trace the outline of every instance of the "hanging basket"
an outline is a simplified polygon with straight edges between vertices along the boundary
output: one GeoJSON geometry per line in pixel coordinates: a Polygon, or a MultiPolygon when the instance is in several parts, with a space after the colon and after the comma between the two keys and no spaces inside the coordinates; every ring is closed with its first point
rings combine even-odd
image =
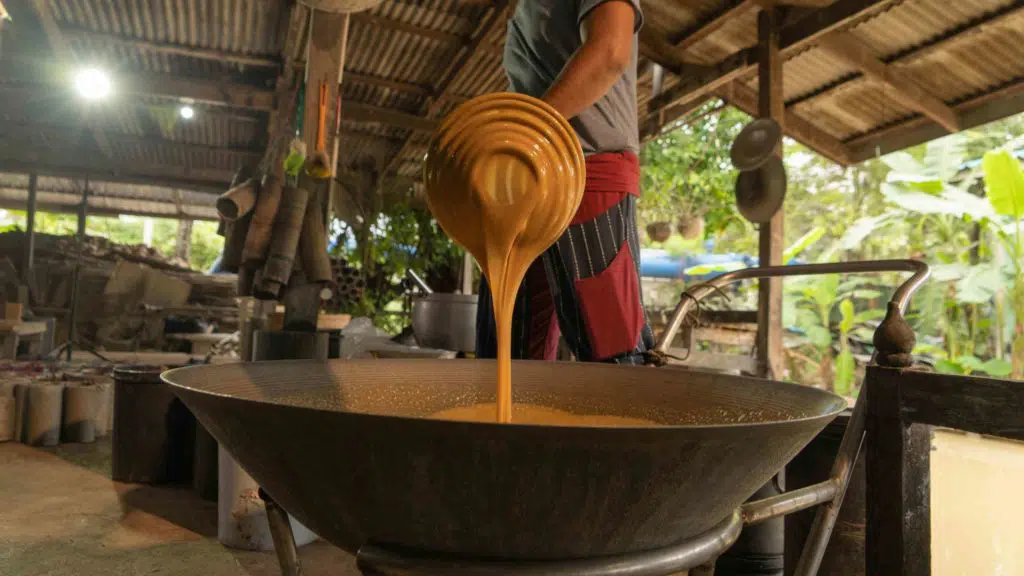
{"type": "Polygon", "coordinates": [[[655,242],[664,242],[670,238],[672,233],[672,227],[670,222],[655,222],[646,227],[647,234],[650,239],[655,242]]]}
{"type": "Polygon", "coordinates": [[[383,0],[301,0],[302,3],[313,9],[333,13],[352,13],[364,11],[373,8],[382,3],[383,0]]]}
{"type": "Polygon", "coordinates": [[[693,240],[703,237],[705,226],[705,222],[702,216],[687,216],[679,219],[676,230],[685,240],[693,240]]]}

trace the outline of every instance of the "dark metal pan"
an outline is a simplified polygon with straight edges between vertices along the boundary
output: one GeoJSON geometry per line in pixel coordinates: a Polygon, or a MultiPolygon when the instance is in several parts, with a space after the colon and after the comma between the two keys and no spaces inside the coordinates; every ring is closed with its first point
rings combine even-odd
{"type": "Polygon", "coordinates": [[[514,400],[586,414],[610,414],[652,420],[662,425],[627,428],[546,426],[442,421],[422,418],[445,408],[494,400],[495,365],[491,361],[377,360],[321,363],[304,361],[189,367],[163,374],[197,418],[283,508],[324,538],[353,553],[367,541],[480,558],[547,559],[593,557],[661,548],[698,535],[725,520],[847,405],[844,400],[821,390],[765,380],[687,371],[574,363],[514,362],[514,400]]]}
{"type": "MultiPolygon", "coordinates": [[[[623,428],[507,425],[429,420],[422,416],[455,406],[494,400],[494,365],[490,361],[404,361],[330,363],[292,362],[184,368],[163,374],[188,406],[267,491],[267,510],[284,574],[300,574],[286,516],[275,500],[326,539],[357,555],[360,565],[380,574],[592,574],[655,575],[711,565],[745,526],[821,504],[795,573],[804,576],[816,574],[863,439],[864,401],[857,402],[829,480],[756,502],[741,503],[797,453],[828,422],[845,407],[845,401],[824,391],[765,380],[687,371],[588,364],[514,363],[514,401],[545,405],[577,413],[618,415],[653,420],[660,425],[623,428]]],[[[901,260],[754,268],[728,273],[685,292],[650,360],[663,365],[674,336],[701,298],[732,282],[765,277],[863,272],[906,271],[914,274],[893,293],[887,316],[875,333],[876,361],[885,366],[909,367],[914,335],[901,316],[913,294],[929,275],[923,262],[901,260]]]]}

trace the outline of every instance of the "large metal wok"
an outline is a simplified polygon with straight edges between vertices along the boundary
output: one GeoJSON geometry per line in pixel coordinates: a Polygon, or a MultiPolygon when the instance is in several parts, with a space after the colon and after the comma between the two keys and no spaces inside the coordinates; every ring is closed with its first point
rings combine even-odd
{"type": "MultiPolygon", "coordinates": [[[[651,556],[667,571],[621,571],[616,573],[663,573],[693,567],[717,555],[734,540],[742,525],[830,501],[836,510],[859,444],[863,421],[856,415],[833,481],[765,501],[740,506],[810,441],[846,404],[845,400],[821,390],[767,380],[680,370],[586,364],[514,362],[514,400],[586,414],[610,414],[654,420],[662,426],[621,428],[547,426],[439,421],[423,417],[443,409],[493,400],[495,367],[490,361],[376,360],[326,363],[302,361],[192,367],[169,371],[163,376],[202,423],[282,508],[327,540],[353,553],[372,545],[472,558],[523,561],[588,559],[669,549],[682,541],[708,544],[688,557],[651,556]]],[[[917,274],[896,292],[890,310],[897,320],[909,297],[928,274],[924,264],[901,261],[863,264],[857,271],[912,270],[917,274]]],[[[836,272],[831,266],[745,270],[716,280],[718,285],[748,277],[836,272]]],[[[689,309],[713,286],[688,292],[658,349],[664,352],[689,309]]],[[[818,532],[831,529],[827,511],[818,532]]]]}

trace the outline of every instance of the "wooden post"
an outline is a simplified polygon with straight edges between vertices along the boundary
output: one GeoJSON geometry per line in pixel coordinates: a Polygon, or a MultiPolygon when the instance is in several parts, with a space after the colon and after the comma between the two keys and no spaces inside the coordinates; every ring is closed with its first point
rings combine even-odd
{"type": "Polygon", "coordinates": [[[24,251],[21,270],[22,280],[23,284],[30,284],[31,272],[34,262],[35,228],[35,218],[37,206],[37,174],[32,172],[29,176],[26,221],[24,251]]]}
{"type": "Polygon", "coordinates": [[[349,18],[347,14],[328,13],[314,10],[310,29],[306,67],[306,83],[302,132],[308,155],[312,155],[316,149],[319,105],[320,107],[320,84],[327,84],[325,133],[325,150],[329,156],[333,153],[336,136],[337,108],[339,90],[349,18]]]}
{"type": "Polygon", "coordinates": [[[870,366],[861,394],[867,394],[867,418],[865,423],[866,509],[866,574],[900,574],[904,576],[926,576],[931,573],[930,488],[930,456],[933,428],[926,424],[915,423],[904,417],[901,384],[907,380],[900,371],[870,366]]]}
{"type": "Polygon", "coordinates": [[[84,241],[86,234],[86,228],[88,213],[88,199],[90,194],[88,177],[85,180],[83,193],[77,216],[77,237],[80,242],[84,241]]]}
{"type": "MultiPolygon", "coordinates": [[[[313,10],[310,30],[306,69],[306,84],[302,133],[308,155],[312,155],[316,149],[320,86],[324,82],[327,86],[327,91],[325,131],[325,145],[333,175],[337,172],[338,149],[340,124],[340,86],[342,79],[350,18],[350,14],[335,14],[313,10]]],[[[333,178],[325,183],[319,183],[309,192],[313,195],[310,200],[322,206],[325,227],[330,219],[330,189],[334,186],[333,178]]]]}
{"type": "MultiPolygon", "coordinates": [[[[759,83],[758,106],[760,117],[771,117],[782,126],[785,112],[783,89],[782,61],[779,48],[779,24],[781,20],[777,8],[761,10],[758,19],[758,72],[759,83]]],[[[782,335],[782,282],[780,278],[759,280],[757,355],[760,376],[775,379],[783,378],[785,368],[782,335]]],[[[768,224],[760,226],[759,257],[760,266],[782,265],[784,234],[784,209],[780,209],[768,224]]],[[[778,154],[782,154],[781,145],[778,154]]]]}
{"type": "Polygon", "coordinates": [[[79,288],[82,264],[81,264],[86,236],[86,229],[88,213],[88,201],[90,193],[88,176],[84,182],[84,188],[81,202],[78,213],[77,232],[77,238],[78,242],[76,260],[72,278],[72,288],[70,308],[68,316],[68,340],[66,348],[66,359],[69,363],[72,359],[76,331],[75,327],[79,298],[79,288]]]}

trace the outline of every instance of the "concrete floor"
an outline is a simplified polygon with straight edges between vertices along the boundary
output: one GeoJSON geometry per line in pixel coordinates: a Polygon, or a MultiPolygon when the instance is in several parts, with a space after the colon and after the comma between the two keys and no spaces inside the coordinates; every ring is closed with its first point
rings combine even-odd
{"type": "MultiPolygon", "coordinates": [[[[231,551],[216,542],[216,504],[203,501],[187,489],[116,483],[110,480],[110,442],[106,439],[91,445],[69,444],[46,450],[9,442],[0,444],[0,576],[107,576],[111,575],[214,576],[279,576],[276,558],[270,553],[231,551]]],[[[304,572],[309,576],[346,576],[358,574],[351,556],[325,542],[318,542],[300,549],[304,572]]]]}

